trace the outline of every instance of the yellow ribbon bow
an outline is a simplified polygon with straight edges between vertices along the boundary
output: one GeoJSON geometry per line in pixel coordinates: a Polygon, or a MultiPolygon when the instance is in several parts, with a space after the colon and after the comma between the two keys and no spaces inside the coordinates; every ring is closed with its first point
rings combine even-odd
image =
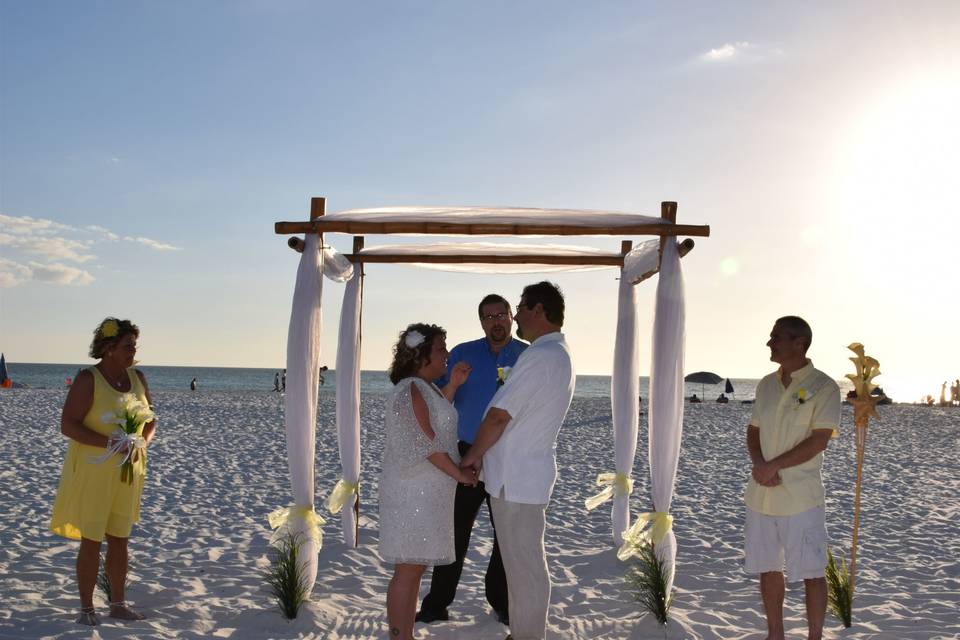
{"type": "Polygon", "coordinates": [[[343,507],[351,496],[355,494],[359,495],[359,481],[355,483],[348,483],[342,476],[331,492],[327,499],[326,504],[327,509],[333,514],[340,512],[343,507]]]}
{"type": "Polygon", "coordinates": [[[272,546],[279,547],[284,537],[292,530],[291,525],[298,518],[304,521],[307,532],[319,549],[322,543],[322,533],[320,528],[327,521],[316,513],[312,505],[306,506],[299,506],[293,504],[273,510],[268,516],[269,524],[274,531],[269,542],[272,546]]]}
{"type": "Polygon", "coordinates": [[[605,487],[597,494],[584,500],[586,509],[589,511],[599,506],[614,496],[619,496],[630,495],[633,490],[633,481],[624,473],[607,473],[598,474],[596,481],[597,486],[605,487]]]}
{"type": "Polygon", "coordinates": [[[665,535],[672,529],[673,518],[668,512],[646,512],[638,515],[637,520],[623,535],[623,543],[617,554],[618,559],[623,561],[635,555],[639,555],[640,549],[647,544],[659,544],[665,535]]]}

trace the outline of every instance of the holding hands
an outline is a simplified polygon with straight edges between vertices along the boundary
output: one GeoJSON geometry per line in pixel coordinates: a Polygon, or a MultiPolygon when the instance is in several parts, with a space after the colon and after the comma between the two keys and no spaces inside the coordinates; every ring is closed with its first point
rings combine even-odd
{"type": "Polygon", "coordinates": [[[456,480],[460,483],[472,487],[477,485],[477,471],[472,467],[465,467],[461,466],[459,469],[459,476],[456,480]]]}

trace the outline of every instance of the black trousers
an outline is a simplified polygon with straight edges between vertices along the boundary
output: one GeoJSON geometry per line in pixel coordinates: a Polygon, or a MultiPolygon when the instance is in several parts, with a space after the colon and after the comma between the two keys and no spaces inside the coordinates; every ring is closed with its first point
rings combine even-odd
{"type": "MultiPolygon", "coordinates": [[[[421,609],[429,611],[440,611],[447,608],[454,600],[469,545],[472,529],[481,505],[486,502],[491,521],[494,526],[494,534],[493,547],[484,582],[486,599],[494,611],[508,612],[508,597],[506,578],[497,538],[488,496],[482,482],[475,487],[458,484],[456,491],[454,517],[454,528],[456,561],[451,564],[433,567],[429,593],[424,598],[421,609]]],[[[471,444],[461,441],[457,444],[461,455],[465,455],[471,444]]]]}

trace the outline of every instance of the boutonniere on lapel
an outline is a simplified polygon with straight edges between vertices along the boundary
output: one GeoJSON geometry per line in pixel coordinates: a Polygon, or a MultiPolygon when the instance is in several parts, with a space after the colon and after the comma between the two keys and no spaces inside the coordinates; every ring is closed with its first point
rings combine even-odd
{"type": "Polygon", "coordinates": [[[503,385],[508,377],[511,369],[511,367],[497,367],[497,388],[503,385]]]}
{"type": "Polygon", "coordinates": [[[797,392],[793,394],[793,398],[795,402],[795,409],[799,408],[799,406],[804,404],[812,398],[812,394],[806,389],[801,387],[797,392]]]}

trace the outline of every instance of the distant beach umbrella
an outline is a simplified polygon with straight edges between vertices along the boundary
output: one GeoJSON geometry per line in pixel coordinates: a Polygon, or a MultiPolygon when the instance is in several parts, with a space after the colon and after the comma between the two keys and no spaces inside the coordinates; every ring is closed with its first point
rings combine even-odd
{"type": "Polygon", "coordinates": [[[9,379],[8,373],[5,361],[5,357],[4,354],[0,353],[0,384],[3,384],[5,386],[10,386],[7,382],[9,379]]]}
{"type": "Polygon", "coordinates": [[[720,383],[725,379],[720,376],[712,372],[700,371],[689,374],[684,377],[684,382],[697,383],[701,384],[701,398],[703,394],[703,386],[708,384],[713,385],[720,383]]]}
{"type": "Polygon", "coordinates": [[[721,382],[725,379],[712,372],[701,371],[689,374],[685,376],[684,381],[686,382],[715,385],[721,382]]]}
{"type": "Polygon", "coordinates": [[[734,388],[729,378],[726,379],[725,388],[725,393],[732,394],[734,393],[734,388]]]}

